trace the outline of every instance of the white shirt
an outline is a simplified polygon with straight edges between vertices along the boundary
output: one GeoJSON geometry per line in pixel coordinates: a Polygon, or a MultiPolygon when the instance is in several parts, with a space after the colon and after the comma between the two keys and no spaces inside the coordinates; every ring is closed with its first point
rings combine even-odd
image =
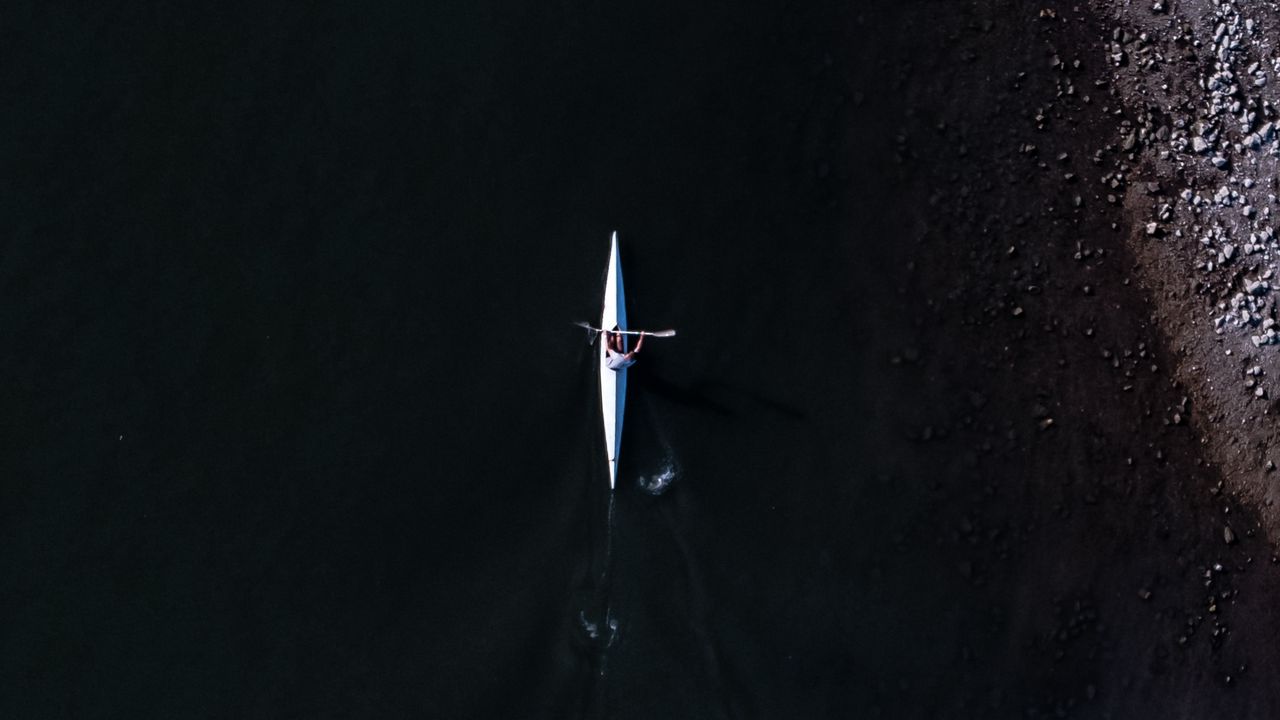
{"type": "Polygon", "coordinates": [[[632,355],[629,359],[626,354],[618,353],[610,348],[606,348],[607,357],[606,358],[606,366],[610,369],[616,371],[624,369],[631,366],[636,362],[636,358],[632,355]]]}

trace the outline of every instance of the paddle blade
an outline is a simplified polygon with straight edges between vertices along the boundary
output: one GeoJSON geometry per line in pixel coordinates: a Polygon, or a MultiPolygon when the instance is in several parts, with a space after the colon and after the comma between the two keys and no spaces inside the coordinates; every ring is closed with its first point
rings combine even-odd
{"type": "Polygon", "coordinates": [[[587,342],[589,345],[594,344],[595,340],[599,333],[599,330],[584,322],[575,322],[574,325],[581,327],[587,330],[587,342]]]}

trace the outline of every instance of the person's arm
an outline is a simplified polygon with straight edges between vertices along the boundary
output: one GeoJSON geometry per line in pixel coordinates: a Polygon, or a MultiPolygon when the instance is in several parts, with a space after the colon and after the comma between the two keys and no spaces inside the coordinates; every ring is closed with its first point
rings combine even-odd
{"type": "Polygon", "coordinates": [[[639,335],[639,339],[635,348],[630,354],[634,355],[640,351],[643,345],[646,333],[642,330],[639,335]]]}

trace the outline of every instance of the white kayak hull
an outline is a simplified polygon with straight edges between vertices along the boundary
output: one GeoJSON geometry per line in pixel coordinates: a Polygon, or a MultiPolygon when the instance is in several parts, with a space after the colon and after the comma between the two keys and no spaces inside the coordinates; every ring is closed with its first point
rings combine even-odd
{"type": "MultiPolygon", "coordinates": [[[[607,339],[602,335],[599,339],[600,390],[607,463],[611,490],[616,486],[618,462],[623,426],[625,403],[627,369],[613,371],[607,367],[607,339]]],[[[610,256],[606,276],[603,310],[600,328],[607,330],[615,328],[627,330],[624,292],[616,231],[612,235],[610,256]]]]}

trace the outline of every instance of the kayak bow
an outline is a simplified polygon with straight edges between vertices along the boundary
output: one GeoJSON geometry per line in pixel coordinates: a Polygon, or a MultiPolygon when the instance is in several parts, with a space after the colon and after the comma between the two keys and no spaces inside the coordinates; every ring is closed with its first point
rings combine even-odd
{"type": "MultiPolygon", "coordinates": [[[[626,386],[626,369],[614,371],[607,367],[607,344],[602,337],[599,343],[600,389],[606,452],[611,490],[615,488],[624,417],[626,386]]],[[[611,240],[611,249],[606,278],[602,318],[599,328],[626,330],[625,298],[618,249],[617,233],[613,232],[611,240]]],[[[623,341],[627,342],[625,335],[623,341]]]]}

